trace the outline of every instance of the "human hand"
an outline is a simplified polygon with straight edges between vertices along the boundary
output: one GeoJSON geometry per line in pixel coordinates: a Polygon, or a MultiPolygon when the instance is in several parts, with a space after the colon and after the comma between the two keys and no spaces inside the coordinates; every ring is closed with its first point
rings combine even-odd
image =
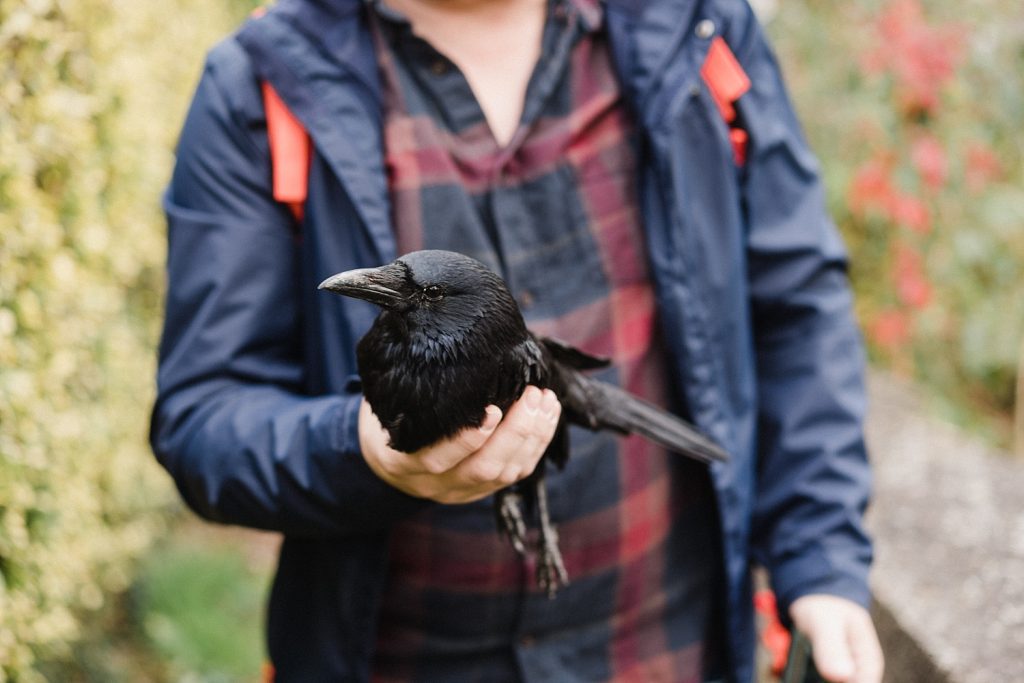
{"type": "Polygon", "coordinates": [[[552,438],[560,416],[561,406],[553,391],[528,386],[521,397],[511,406],[504,418],[496,406],[488,406],[483,424],[478,428],[466,428],[453,437],[410,454],[388,447],[388,435],[364,398],[360,407],[359,422],[359,438],[364,459],[375,474],[386,482],[410,495],[450,504],[473,502],[512,484],[532,473],[552,438]]]}
{"type": "Polygon", "coordinates": [[[824,594],[810,594],[798,598],[790,607],[789,612],[795,627],[806,635],[811,644],[815,667],[824,679],[833,683],[881,683],[884,665],[883,656],[873,623],[867,610],[852,601],[836,596],[824,594]]]}

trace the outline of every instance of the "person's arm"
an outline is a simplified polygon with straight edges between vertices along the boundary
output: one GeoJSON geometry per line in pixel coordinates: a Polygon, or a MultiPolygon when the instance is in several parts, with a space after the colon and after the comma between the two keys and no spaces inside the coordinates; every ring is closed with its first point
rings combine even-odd
{"type": "Polygon", "coordinates": [[[165,327],[161,344],[157,400],[152,417],[151,442],[158,459],[171,474],[187,503],[199,514],[212,520],[305,535],[328,535],[372,532],[423,504],[380,480],[360,456],[358,433],[359,394],[302,396],[297,250],[287,210],[271,197],[269,158],[260,92],[241,49],[229,40],[211,52],[181,134],[173,176],[164,200],[168,223],[168,284],[165,327]]]}
{"type": "Polygon", "coordinates": [[[834,680],[872,681],[881,670],[881,658],[866,609],[870,602],[867,575],[873,552],[862,522],[871,487],[862,426],[865,404],[863,347],[853,314],[845,249],[828,214],[817,162],[806,144],[766,39],[746,2],[728,2],[733,14],[725,37],[750,77],[752,88],[739,99],[738,110],[749,137],[747,165],[743,173],[743,194],[749,230],[747,247],[751,304],[755,334],[759,412],[759,458],[757,491],[753,523],[753,542],[756,558],[768,568],[782,610],[805,627],[818,652],[829,652],[822,639],[834,627],[850,638],[856,651],[876,650],[859,666],[856,679],[837,674],[834,680]],[[842,602],[816,599],[822,596],[840,598],[842,602]],[[871,637],[863,636],[865,620],[871,637]],[[848,610],[859,616],[848,620],[848,610]]]}

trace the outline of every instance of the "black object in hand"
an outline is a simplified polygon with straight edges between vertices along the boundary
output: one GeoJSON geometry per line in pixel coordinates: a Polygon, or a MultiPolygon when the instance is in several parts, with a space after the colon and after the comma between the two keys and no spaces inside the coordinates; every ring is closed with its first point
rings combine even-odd
{"type": "Polygon", "coordinates": [[[800,631],[793,631],[791,643],[786,665],[779,683],[827,683],[823,677],[819,674],[814,664],[812,649],[809,639],[800,631]]]}
{"type": "Polygon", "coordinates": [[[553,390],[562,404],[562,415],[554,437],[534,472],[526,479],[495,494],[495,510],[498,523],[519,553],[524,553],[525,525],[520,503],[535,509],[539,520],[538,585],[552,596],[568,580],[550,520],[543,478],[547,459],[562,468],[569,456],[567,423],[640,435],[668,449],[704,462],[726,459],[726,453],[683,420],[612,385],[586,377],[581,371],[607,366],[609,362],[550,338],[538,337],[528,331],[518,307],[502,279],[477,260],[453,252],[432,250],[410,253],[385,266],[343,272],[326,279],[319,288],[374,303],[384,309],[357,347],[357,359],[365,398],[390,437],[391,447],[410,453],[483,423],[486,406],[493,404],[505,412],[529,385],[553,390]]]}

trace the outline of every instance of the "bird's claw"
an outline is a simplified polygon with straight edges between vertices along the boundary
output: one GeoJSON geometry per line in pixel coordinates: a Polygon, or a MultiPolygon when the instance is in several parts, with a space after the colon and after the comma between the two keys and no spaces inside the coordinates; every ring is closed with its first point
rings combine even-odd
{"type": "Polygon", "coordinates": [[[521,505],[522,495],[509,492],[500,497],[498,508],[500,524],[503,531],[516,551],[521,555],[525,555],[526,551],[525,543],[526,527],[522,512],[521,505]]]}
{"type": "Polygon", "coordinates": [[[560,587],[568,585],[568,574],[565,568],[562,556],[558,546],[558,536],[553,527],[549,527],[546,532],[541,534],[541,538],[538,548],[537,579],[539,588],[545,592],[550,600],[556,597],[557,592],[560,587]]]}
{"type": "Polygon", "coordinates": [[[538,548],[537,579],[539,587],[547,593],[549,599],[554,599],[559,588],[568,584],[568,576],[558,544],[558,534],[551,520],[546,488],[542,479],[536,482],[536,495],[540,529],[538,548]]]}

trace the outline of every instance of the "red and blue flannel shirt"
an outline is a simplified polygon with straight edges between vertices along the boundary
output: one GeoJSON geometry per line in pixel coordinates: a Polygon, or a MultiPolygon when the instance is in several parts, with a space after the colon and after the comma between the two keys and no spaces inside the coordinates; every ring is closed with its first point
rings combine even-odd
{"type": "MultiPolygon", "coordinates": [[[[597,2],[553,2],[543,36],[543,55],[529,83],[521,123],[507,146],[497,144],[465,77],[453,63],[413,32],[407,20],[380,4],[375,5],[374,34],[383,84],[385,155],[399,253],[426,248],[452,249],[472,255],[505,276],[532,329],[614,360],[603,378],[657,403],[668,404],[670,395],[636,197],[634,127],[619,93],[597,2]]],[[[404,681],[701,681],[717,672],[721,655],[722,576],[717,515],[707,470],[635,438],[573,430],[571,459],[564,472],[549,472],[548,489],[571,584],[552,602],[534,586],[532,561],[523,561],[496,532],[491,499],[463,506],[434,506],[398,524],[392,535],[391,556],[373,669],[375,682],[404,681]]]]}

